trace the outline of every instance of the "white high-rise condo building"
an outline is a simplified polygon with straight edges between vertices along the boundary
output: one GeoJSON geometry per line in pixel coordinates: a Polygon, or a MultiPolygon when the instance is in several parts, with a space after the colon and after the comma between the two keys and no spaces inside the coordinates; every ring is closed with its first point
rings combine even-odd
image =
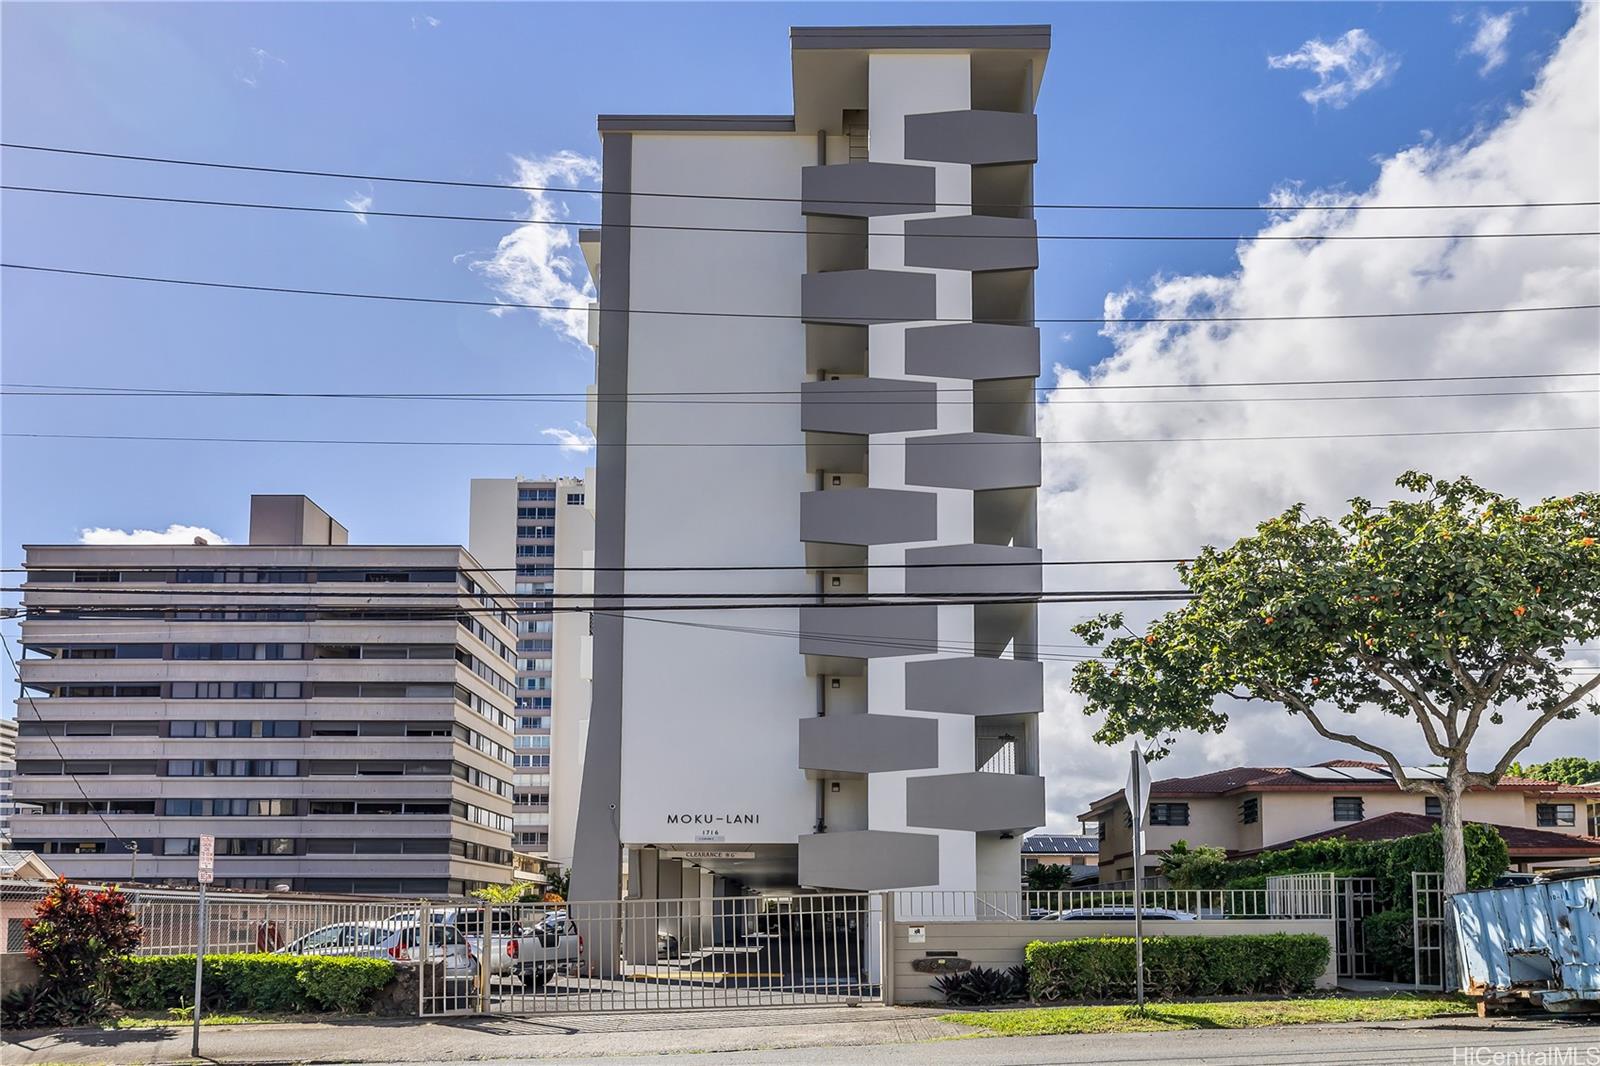
{"type": "Polygon", "coordinates": [[[791,32],[794,115],[603,115],[602,228],[580,238],[598,285],[597,381],[590,419],[596,435],[593,677],[571,895],[580,901],[616,898],[620,850],[627,849],[630,895],[673,897],[777,888],[1015,890],[1022,832],[1045,821],[1037,755],[1043,679],[1036,652],[1041,566],[1035,527],[1041,456],[1032,403],[1040,349],[1033,317],[1037,240],[1031,206],[1037,139],[1034,109],[1049,45],[1048,26],[794,28],[791,32]],[[733,603],[739,607],[651,612],[649,606],[733,603]]]}
{"type": "Polygon", "coordinates": [[[38,852],[62,875],[91,880],[194,881],[200,835],[215,836],[217,883],[224,887],[420,895],[455,894],[510,880],[515,655],[511,608],[501,584],[461,547],[348,545],[346,529],[304,496],[252,496],[248,545],[27,545],[15,790],[18,799],[38,806],[13,817],[14,846],[38,852]]]}
{"type": "Polygon", "coordinates": [[[473,479],[471,483],[469,549],[490,574],[516,594],[516,693],[514,845],[517,851],[546,856],[561,865],[570,865],[582,751],[581,727],[588,714],[589,682],[580,659],[587,636],[587,616],[569,609],[582,603],[593,550],[593,514],[583,478],[518,478],[473,479]]]}

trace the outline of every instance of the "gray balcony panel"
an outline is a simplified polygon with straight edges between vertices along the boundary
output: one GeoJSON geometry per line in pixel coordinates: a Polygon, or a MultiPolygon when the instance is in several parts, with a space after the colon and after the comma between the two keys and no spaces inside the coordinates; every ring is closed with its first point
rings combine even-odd
{"type": "Polygon", "coordinates": [[[1037,122],[1034,114],[994,111],[969,110],[906,115],[905,120],[905,156],[911,159],[976,164],[1033,163],[1037,161],[1037,122]]]}
{"type": "Polygon", "coordinates": [[[1038,265],[1037,227],[1034,219],[973,215],[908,220],[905,224],[905,263],[909,266],[974,271],[1036,269],[1038,265]]]}
{"type": "Polygon", "coordinates": [[[939,849],[937,835],[876,830],[861,830],[804,835],[798,838],[798,879],[803,887],[864,891],[893,889],[937,884],[939,879],[939,849]]]}
{"type": "Polygon", "coordinates": [[[861,659],[928,654],[937,650],[937,605],[912,604],[885,606],[820,606],[800,608],[799,649],[802,654],[850,659],[861,659]]]}
{"type": "Polygon", "coordinates": [[[905,330],[905,371],[912,374],[973,380],[986,380],[1019,377],[1036,378],[1040,370],[1040,336],[1037,327],[979,323],[954,323],[946,325],[917,327],[905,330]]]}
{"type": "Polygon", "coordinates": [[[936,280],[933,274],[902,271],[864,269],[808,273],[801,277],[801,316],[806,322],[857,325],[936,319],[936,280]]]}
{"type": "Polygon", "coordinates": [[[938,766],[938,723],[935,719],[883,714],[837,714],[801,719],[799,725],[799,765],[800,769],[842,773],[864,773],[926,769],[938,766]]]}
{"type": "Polygon", "coordinates": [[[957,433],[906,438],[905,479],[907,484],[978,490],[1035,487],[1041,484],[1041,448],[1039,438],[990,433],[957,433]]]}
{"type": "Polygon", "coordinates": [[[801,541],[861,545],[883,544],[934,540],[937,535],[937,496],[932,493],[878,488],[842,488],[802,493],[801,502],[800,537],[801,541]]]}
{"type": "Polygon", "coordinates": [[[988,716],[1039,713],[1043,706],[1043,669],[1040,661],[976,657],[926,660],[907,663],[905,667],[906,709],[934,712],[988,716]]]}
{"type": "Polygon", "coordinates": [[[966,544],[910,549],[906,551],[905,589],[912,593],[948,593],[958,595],[1038,595],[1042,589],[1042,552],[1039,548],[981,544],[966,544]]]}
{"type": "Polygon", "coordinates": [[[802,213],[809,215],[863,217],[930,212],[935,201],[935,169],[924,166],[868,162],[847,163],[802,168],[802,213]]]}
{"type": "Polygon", "coordinates": [[[1045,784],[1042,776],[972,772],[912,777],[907,779],[907,824],[918,827],[966,831],[1025,830],[1045,824],[1045,784]]]}
{"type": "Polygon", "coordinates": [[[937,427],[937,385],[933,382],[893,379],[864,378],[802,383],[802,430],[809,432],[864,434],[927,430],[937,427]]]}

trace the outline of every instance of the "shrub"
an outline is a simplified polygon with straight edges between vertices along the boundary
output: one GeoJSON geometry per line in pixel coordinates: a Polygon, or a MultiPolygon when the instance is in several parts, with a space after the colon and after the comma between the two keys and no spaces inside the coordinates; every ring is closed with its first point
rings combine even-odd
{"type": "Polygon", "coordinates": [[[1188,889],[1214,887],[1219,877],[1219,871],[1227,862],[1225,849],[1204,844],[1191,847],[1184,839],[1173,842],[1167,853],[1163,854],[1160,859],[1161,872],[1176,889],[1188,889]]]}
{"type": "MultiPolygon", "coordinates": [[[[1160,936],[1145,938],[1144,953],[1148,993],[1160,997],[1300,992],[1310,990],[1327,965],[1331,950],[1326,938],[1312,934],[1209,936],[1160,936]]],[[[1135,988],[1135,947],[1133,938],[1111,937],[1029,943],[1025,953],[1030,995],[1036,1000],[1087,999],[1094,1000],[1132,998],[1135,988]]]]}
{"type": "Polygon", "coordinates": [[[1003,970],[974,967],[968,970],[941,975],[936,981],[934,987],[943,994],[949,1004],[959,1006],[983,1006],[1023,999],[1028,995],[1028,972],[1025,966],[1014,966],[1003,970]]]}
{"type": "MultiPolygon", "coordinates": [[[[301,1012],[336,1011],[346,1013],[367,1009],[377,992],[394,978],[394,964],[388,960],[362,957],[330,957],[240,953],[205,956],[203,967],[203,1008],[208,1011],[301,1012]]],[[[194,954],[136,957],[118,988],[116,998],[124,1007],[136,1010],[161,1010],[189,1005],[193,997],[194,954]]]]}
{"type": "Polygon", "coordinates": [[[39,966],[40,978],[33,988],[14,990],[0,1000],[0,1024],[7,1028],[79,1025],[98,1021],[109,1013],[112,989],[123,968],[123,959],[141,943],[142,931],[134,918],[126,897],[114,887],[98,890],[82,890],[63,879],[58,880],[36,906],[34,917],[24,921],[24,948],[29,959],[39,966]]]}
{"type": "Polygon", "coordinates": [[[1384,910],[1371,914],[1364,919],[1362,925],[1368,959],[1379,974],[1391,980],[1408,981],[1413,978],[1414,958],[1413,915],[1409,907],[1384,910]]]}
{"type": "MultiPolygon", "coordinates": [[[[1411,908],[1411,872],[1442,872],[1442,834],[1437,826],[1429,832],[1388,841],[1366,842],[1333,838],[1302,842],[1244,859],[1196,868],[1192,887],[1264,888],[1266,876],[1292,873],[1331,872],[1340,877],[1373,877],[1379,897],[1387,908],[1411,908]]],[[[1492,826],[1468,822],[1464,827],[1468,888],[1488,888],[1510,863],[1504,842],[1492,826]]]]}

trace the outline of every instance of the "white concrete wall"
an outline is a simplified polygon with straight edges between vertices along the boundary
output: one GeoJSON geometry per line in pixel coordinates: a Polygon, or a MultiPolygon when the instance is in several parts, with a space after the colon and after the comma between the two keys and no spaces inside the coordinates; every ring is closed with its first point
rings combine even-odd
{"type": "MultiPolygon", "coordinates": [[[[589,642],[587,613],[557,612],[552,618],[553,646],[549,839],[547,854],[552,861],[568,867],[571,863],[590,705],[591,681],[584,667],[584,645],[589,642]]],[[[592,574],[585,568],[593,566],[594,518],[583,481],[563,478],[557,483],[554,589],[558,605],[578,602],[563,596],[592,594],[592,574]],[[568,497],[575,493],[585,493],[584,504],[568,504],[568,497]]]]}
{"type": "Polygon", "coordinates": [[[514,478],[471,479],[469,510],[469,550],[482,566],[495,571],[500,583],[508,589],[514,586],[516,519],[518,480],[514,478]]]}
{"type": "MultiPolygon", "coordinates": [[[[703,839],[791,844],[813,826],[816,792],[798,766],[798,719],[815,713],[815,682],[806,676],[797,638],[700,628],[709,625],[798,631],[795,609],[675,612],[655,622],[632,616],[625,624],[620,830],[624,844],[691,843],[703,839]],[[759,818],[756,822],[673,823],[673,815],[759,818]]],[[[804,564],[798,532],[801,493],[811,487],[804,463],[798,406],[633,404],[628,413],[626,565],[804,564]],[[639,447],[662,442],[720,442],[744,447],[639,447]]],[[[797,316],[806,256],[805,237],[633,229],[630,238],[629,392],[750,389],[792,392],[805,376],[803,325],[797,320],[651,315],[637,309],[732,309],[797,316]]],[[[815,162],[815,136],[735,134],[636,134],[632,142],[632,181],[635,189],[799,198],[801,168],[815,162]]],[[[798,203],[633,197],[633,223],[806,230],[798,203]]],[[[627,594],[667,591],[781,592],[805,597],[815,591],[805,570],[627,575],[627,594]]]]}
{"type": "MultiPolygon", "coordinates": [[[[883,163],[904,163],[904,119],[907,114],[970,108],[970,56],[878,52],[868,59],[870,160],[883,163]]],[[[970,716],[911,711],[906,709],[903,659],[873,659],[867,670],[868,712],[930,717],[939,720],[939,766],[930,770],[876,773],[868,777],[868,823],[873,830],[907,831],[906,779],[911,776],[974,770],[974,719],[970,716]]],[[[971,273],[906,267],[903,234],[907,219],[970,214],[971,168],[964,164],[916,162],[936,170],[936,201],[946,205],[926,214],[877,216],[869,221],[868,267],[929,273],[937,277],[936,318],[963,319],[971,315],[971,273]]],[[[871,436],[869,447],[870,485],[875,488],[910,489],[937,493],[937,539],[928,542],[872,546],[868,552],[869,564],[903,564],[907,547],[971,543],[973,535],[973,494],[967,490],[907,486],[904,471],[905,439],[922,434],[888,433],[871,436]]],[[[940,881],[929,888],[1013,888],[1018,875],[1014,860],[1002,875],[991,861],[980,871],[976,836],[965,831],[915,830],[940,836],[940,881]]],[[[905,379],[904,338],[908,323],[869,326],[869,377],[905,379]]],[[[938,632],[940,647],[969,648],[975,634],[971,606],[939,607],[938,632]]],[[[936,434],[972,430],[971,403],[939,403],[936,434]]],[[[904,570],[871,570],[868,584],[875,594],[904,591],[904,570]]],[[[942,399],[970,399],[970,392],[944,392],[972,387],[970,382],[917,377],[940,383],[942,399]]]]}

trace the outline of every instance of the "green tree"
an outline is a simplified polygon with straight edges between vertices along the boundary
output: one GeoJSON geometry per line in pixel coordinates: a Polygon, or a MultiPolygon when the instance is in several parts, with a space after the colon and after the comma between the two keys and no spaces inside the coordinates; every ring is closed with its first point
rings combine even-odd
{"type": "Polygon", "coordinates": [[[1591,759],[1574,756],[1555,758],[1547,762],[1526,766],[1514,761],[1507,770],[1511,776],[1540,780],[1554,781],[1571,785],[1578,785],[1600,782],[1600,759],[1591,759]]]}
{"type": "Polygon", "coordinates": [[[514,883],[504,885],[489,885],[472,891],[471,895],[488,903],[498,905],[519,903],[532,888],[531,883],[514,883]]]}
{"type": "Polygon", "coordinates": [[[1184,840],[1176,840],[1160,858],[1160,871],[1176,889],[1212,888],[1227,866],[1227,854],[1224,848],[1206,845],[1191,846],[1184,840]]]}
{"type": "Polygon", "coordinates": [[[1164,755],[1178,731],[1222,732],[1229,720],[1224,697],[1278,703],[1323,736],[1379,757],[1402,789],[1439,798],[1443,831],[1443,888],[1452,894],[1467,887],[1460,798],[1467,788],[1493,786],[1550,722],[1600,710],[1600,674],[1578,674],[1564,662],[1566,648],[1600,635],[1600,494],[1586,493],[1523,505],[1465,479],[1444,480],[1409,471],[1397,483],[1418,497],[1378,506],[1357,497],[1341,519],[1307,518],[1303,504],[1294,506],[1225,550],[1208,547],[1177,571],[1193,595],[1189,603],[1135,634],[1117,613],[1096,617],[1073,629],[1092,644],[1105,644],[1101,658],[1076,667],[1072,686],[1087,697],[1087,712],[1104,716],[1095,738],[1108,744],[1141,733],[1164,755]],[[1414,722],[1427,749],[1443,767],[1440,777],[1409,775],[1396,754],[1352,721],[1365,708],[1414,722]],[[1483,724],[1514,721],[1514,739],[1502,752],[1473,751],[1483,724]],[[1489,769],[1469,770],[1469,753],[1489,769]]]}

